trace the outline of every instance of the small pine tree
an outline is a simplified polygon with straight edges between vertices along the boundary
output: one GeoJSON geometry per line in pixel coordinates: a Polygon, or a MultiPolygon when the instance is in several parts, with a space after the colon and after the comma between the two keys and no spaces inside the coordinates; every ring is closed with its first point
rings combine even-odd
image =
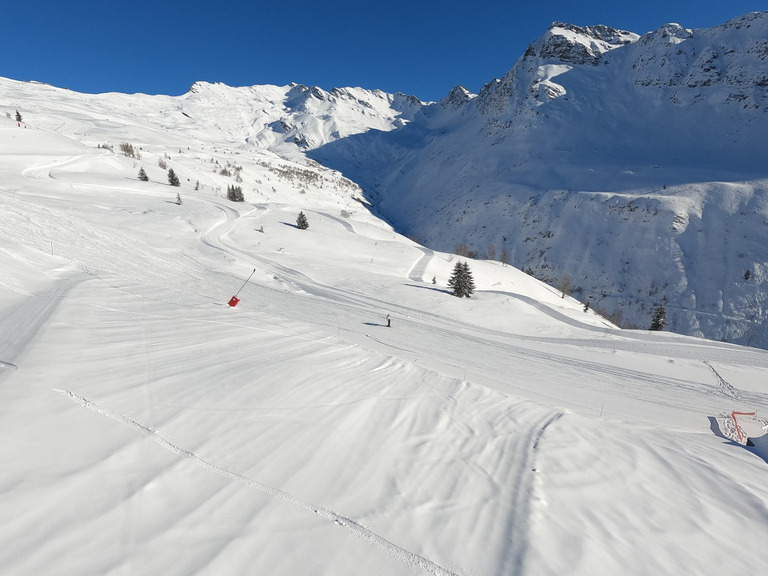
{"type": "Polygon", "coordinates": [[[300,212],[297,218],[296,223],[298,228],[304,230],[308,228],[309,224],[307,219],[303,212],[300,212]]]}
{"type": "Polygon", "coordinates": [[[448,282],[448,286],[456,297],[470,297],[474,292],[475,286],[471,271],[468,264],[465,262],[457,262],[454,267],[452,274],[448,282]]]}
{"type": "Polygon", "coordinates": [[[146,173],[143,167],[141,167],[138,174],[138,179],[141,181],[145,182],[149,180],[149,178],[146,173]]]}
{"type": "Polygon", "coordinates": [[[18,110],[16,110],[15,115],[16,121],[18,122],[22,122],[22,116],[18,110]]]}
{"type": "Polygon", "coordinates": [[[652,317],[652,322],[649,330],[654,331],[662,331],[667,324],[666,308],[661,304],[656,306],[653,310],[652,317]]]}
{"type": "Polygon", "coordinates": [[[182,200],[180,196],[180,193],[177,192],[177,199],[176,201],[177,205],[181,205],[182,204],[182,200]]]}
{"type": "Polygon", "coordinates": [[[197,181],[196,181],[194,189],[196,191],[198,191],[200,186],[199,180],[197,181]]]}
{"type": "Polygon", "coordinates": [[[168,181],[171,186],[175,186],[176,187],[180,186],[180,181],[178,177],[175,173],[173,169],[172,168],[168,170],[168,181]]]}

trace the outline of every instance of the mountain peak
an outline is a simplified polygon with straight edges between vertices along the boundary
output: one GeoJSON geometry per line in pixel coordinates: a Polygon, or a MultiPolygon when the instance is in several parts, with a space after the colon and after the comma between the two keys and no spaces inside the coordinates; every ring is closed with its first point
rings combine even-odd
{"type": "Polygon", "coordinates": [[[693,37],[693,31],[675,23],[668,23],[656,30],[646,34],[640,39],[640,44],[644,46],[657,46],[662,45],[677,44],[693,37]]]}
{"type": "Polygon", "coordinates": [[[440,100],[440,104],[445,108],[458,108],[464,105],[474,98],[474,95],[467,89],[464,86],[458,85],[451,90],[447,96],[440,100]]]}
{"type": "Polygon", "coordinates": [[[548,60],[550,59],[569,64],[586,64],[597,65],[605,53],[618,47],[633,43],[640,38],[637,34],[603,25],[589,26],[585,27],[559,22],[554,22],[543,36],[531,45],[525,55],[527,57],[536,57],[548,60]]]}

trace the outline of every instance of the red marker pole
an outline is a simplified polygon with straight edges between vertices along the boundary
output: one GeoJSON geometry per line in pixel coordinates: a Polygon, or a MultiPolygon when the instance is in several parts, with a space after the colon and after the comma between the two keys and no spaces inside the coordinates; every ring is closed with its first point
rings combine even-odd
{"type": "Polygon", "coordinates": [[[229,302],[228,301],[229,306],[234,307],[239,303],[240,299],[237,297],[239,293],[245,286],[253,275],[257,269],[253,269],[253,272],[249,276],[235,295],[233,295],[229,302]]]}

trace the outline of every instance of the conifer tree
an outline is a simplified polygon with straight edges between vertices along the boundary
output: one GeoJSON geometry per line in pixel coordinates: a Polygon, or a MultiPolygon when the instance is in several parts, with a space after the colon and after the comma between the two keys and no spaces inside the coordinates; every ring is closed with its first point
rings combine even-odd
{"type": "Polygon", "coordinates": [[[649,330],[654,331],[662,331],[667,324],[666,308],[661,304],[656,306],[653,310],[652,317],[652,322],[649,330]]]}
{"type": "Polygon", "coordinates": [[[463,262],[463,268],[465,277],[466,289],[466,297],[470,297],[474,293],[475,289],[475,285],[473,277],[469,266],[467,262],[463,262]]]}
{"type": "Polygon", "coordinates": [[[457,262],[454,267],[452,274],[448,282],[448,286],[456,297],[470,297],[474,292],[475,286],[471,271],[467,262],[457,262]]]}
{"type": "Polygon", "coordinates": [[[138,179],[145,182],[149,180],[149,179],[143,167],[141,167],[138,174],[138,179]]]}
{"type": "Polygon", "coordinates": [[[176,187],[180,186],[180,181],[178,177],[175,173],[173,169],[172,168],[168,170],[168,181],[171,186],[176,186],[176,187]]]}
{"type": "Polygon", "coordinates": [[[22,116],[17,109],[15,115],[17,123],[22,121],[22,116]]]}
{"type": "Polygon", "coordinates": [[[308,220],[307,219],[303,212],[300,212],[298,216],[296,221],[297,227],[303,230],[307,229],[309,226],[308,220]]]}

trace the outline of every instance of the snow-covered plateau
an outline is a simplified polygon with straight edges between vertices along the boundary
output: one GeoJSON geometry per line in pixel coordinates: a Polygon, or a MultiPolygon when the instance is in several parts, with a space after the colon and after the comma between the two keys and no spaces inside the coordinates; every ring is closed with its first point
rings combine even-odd
{"type": "Polygon", "coordinates": [[[438,575],[445,576],[757,574],[768,565],[768,351],[717,340],[721,337],[765,347],[763,299],[768,213],[760,130],[765,129],[764,85],[755,78],[768,51],[755,48],[768,16],[757,13],[705,32],[670,26],[649,35],[557,24],[508,73],[475,96],[458,87],[440,103],[356,88],[196,85],[182,97],[85,93],[0,78],[0,573],[4,575],[438,575]],[[674,329],[714,338],[619,328],[593,309],[624,310],[624,319],[664,298],[674,329]],[[446,287],[455,263],[468,260],[477,289],[471,298],[455,298],[446,287]],[[572,298],[538,278],[546,273],[569,274],[578,290],[572,298]],[[459,242],[476,251],[495,245],[497,259],[467,260],[453,250],[459,242]],[[226,199],[232,186],[242,188],[244,203],[226,199]],[[725,93],[738,90],[748,94],[738,107],[725,93]],[[710,57],[721,73],[703,72],[710,57]],[[168,185],[172,168],[181,186],[168,185]],[[301,211],[310,227],[295,225],[301,211]]]}

